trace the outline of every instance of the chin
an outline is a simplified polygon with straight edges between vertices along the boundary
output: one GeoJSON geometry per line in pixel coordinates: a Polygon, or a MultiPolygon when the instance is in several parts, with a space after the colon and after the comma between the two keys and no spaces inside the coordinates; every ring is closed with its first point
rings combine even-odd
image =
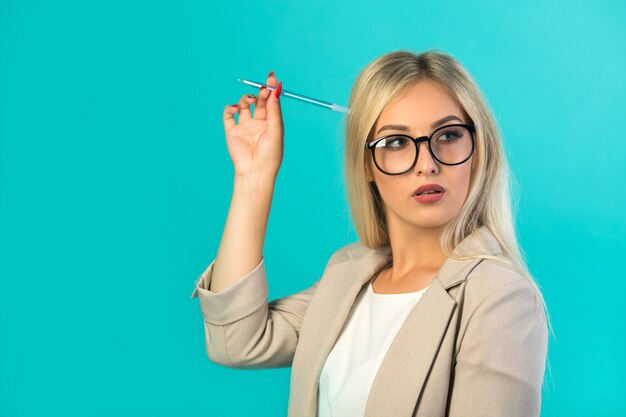
{"type": "Polygon", "coordinates": [[[448,223],[450,219],[445,218],[435,217],[431,218],[430,216],[414,216],[407,222],[418,228],[436,228],[441,227],[448,223]]]}

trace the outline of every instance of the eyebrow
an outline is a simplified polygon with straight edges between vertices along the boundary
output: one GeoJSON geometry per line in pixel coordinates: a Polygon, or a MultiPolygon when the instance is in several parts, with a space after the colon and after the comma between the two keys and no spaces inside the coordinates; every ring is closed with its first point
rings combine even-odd
{"type": "MultiPolygon", "coordinates": [[[[385,125],[380,128],[376,134],[378,134],[384,130],[396,130],[408,132],[411,131],[409,127],[405,125],[398,125],[393,124],[389,125],[385,125]]],[[[458,117],[454,115],[448,115],[434,122],[431,126],[433,129],[441,125],[446,122],[453,120],[457,120],[462,123],[464,122],[458,117]]]]}

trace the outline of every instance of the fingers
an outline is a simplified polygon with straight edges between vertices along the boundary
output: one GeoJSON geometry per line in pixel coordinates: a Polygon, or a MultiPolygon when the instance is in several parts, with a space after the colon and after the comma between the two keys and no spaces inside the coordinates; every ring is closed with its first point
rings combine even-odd
{"type": "Polygon", "coordinates": [[[227,132],[236,125],[236,120],[235,122],[234,114],[238,112],[238,105],[227,105],[224,109],[223,116],[223,120],[225,131],[227,132]]]}
{"type": "Polygon", "coordinates": [[[269,97],[272,93],[268,88],[262,87],[261,88],[258,94],[258,97],[255,104],[254,113],[254,119],[261,120],[266,120],[267,114],[267,101],[269,97]]]}
{"type": "Polygon", "coordinates": [[[234,115],[238,113],[239,117],[239,122],[243,122],[251,118],[250,108],[250,104],[256,102],[256,97],[254,96],[250,97],[249,93],[242,96],[237,104],[227,105],[224,110],[223,115],[224,127],[226,131],[235,126],[237,122],[235,120],[234,115]]]}
{"type": "Polygon", "coordinates": [[[266,107],[266,111],[267,115],[266,119],[268,123],[268,130],[277,136],[282,136],[283,123],[280,99],[276,97],[276,91],[282,89],[282,84],[277,81],[275,77],[268,77],[268,85],[276,86],[276,88],[272,91],[267,100],[266,107]]]}
{"type": "Polygon", "coordinates": [[[240,99],[238,104],[239,110],[238,114],[239,118],[238,119],[240,123],[245,122],[251,119],[250,105],[256,101],[256,96],[249,94],[244,94],[240,99]]]}
{"type": "Polygon", "coordinates": [[[238,122],[246,122],[252,118],[250,105],[255,104],[254,115],[254,119],[261,120],[268,120],[268,124],[274,129],[282,129],[282,114],[279,100],[275,95],[279,83],[273,72],[270,72],[265,85],[272,87],[272,90],[262,87],[257,96],[246,94],[242,96],[237,105],[228,105],[224,108],[223,117],[224,125],[226,132],[237,124],[234,115],[238,113],[238,122]]]}
{"type": "MultiPolygon", "coordinates": [[[[267,116],[267,102],[272,94],[274,94],[274,92],[265,87],[261,87],[261,88],[258,94],[258,98],[255,104],[254,114],[254,118],[260,120],[266,120],[267,116]]],[[[273,87],[277,86],[278,83],[273,71],[271,71],[268,75],[265,85],[268,86],[273,87]]]]}

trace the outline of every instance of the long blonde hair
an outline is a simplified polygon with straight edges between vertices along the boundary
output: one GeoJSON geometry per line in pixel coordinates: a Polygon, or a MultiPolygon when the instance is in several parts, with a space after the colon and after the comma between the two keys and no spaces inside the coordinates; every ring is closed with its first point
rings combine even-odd
{"type": "Polygon", "coordinates": [[[445,225],[440,236],[440,245],[446,256],[455,259],[486,258],[500,262],[518,271],[536,290],[547,318],[548,328],[554,334],[544,298],[539,287],[529,272],[518,244],[510,195],[511,176],[499,129],[478,86],[464,67],[451,56],[441,51],[431,50],[418,54],[405,50],[399,50],[380,56],[365,67],[356,78],[349,100],[349,112],[346,118],[345,155],[345,178],[348,203],[356,231],[362,243],[367,247],[377,248],[390,243],[380,195],[374,183],[368,181],[365,170],[369,160],[365,151],[365,142],[371,139],[376,121],[385,106],[409,87],[426,79],[447,91],[460,105],[476,128],[474,158],[468,195],[463,206],[457,215],[445,225]],[[476,254],[458,253],[457,246],[465,237],[483,225],[487,226],[502,247],[502,254],[476,254]]]}

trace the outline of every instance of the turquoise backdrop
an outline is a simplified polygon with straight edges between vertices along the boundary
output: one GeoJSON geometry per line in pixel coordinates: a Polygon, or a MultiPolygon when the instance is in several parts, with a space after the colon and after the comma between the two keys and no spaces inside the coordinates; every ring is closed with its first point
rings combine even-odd
{"type": "MultiPolygon", "coordinates": [[[[0,415],[10,417],[43,416],[282,416],[287,410],[290,368],[245,371],[223,368],[208,361],[198,300],[189,300],[194,282],[216,254],[231,196],[233,167],[224,142],[222,107],[255,90],[236,81],[238,77],[263,80],[272,69],[288,89],[346,105],[355,75],[372,60],[388,51],[440,49],[458,58],[478,81],[500,125],[518,187],[517,224],[530,269],[545,293],[557,338],[550,339],[550,374],[543,395],[543,416],[626,416],[626,322],[625,317],[626,177],[626,7],[623,1],[512,2],[492,1],[269,1],[263,2],[193,1],[74,1],[0,0],[0,415]]],[[[264,252],[272,299],[297,292],[317,280],[332,252],[357,239],[347,209],[342,180],[342,114],[284,98],[285,156],[276,186],[264,252]],[[298,244],[305,252],[290,252],[298,244]]]]}

